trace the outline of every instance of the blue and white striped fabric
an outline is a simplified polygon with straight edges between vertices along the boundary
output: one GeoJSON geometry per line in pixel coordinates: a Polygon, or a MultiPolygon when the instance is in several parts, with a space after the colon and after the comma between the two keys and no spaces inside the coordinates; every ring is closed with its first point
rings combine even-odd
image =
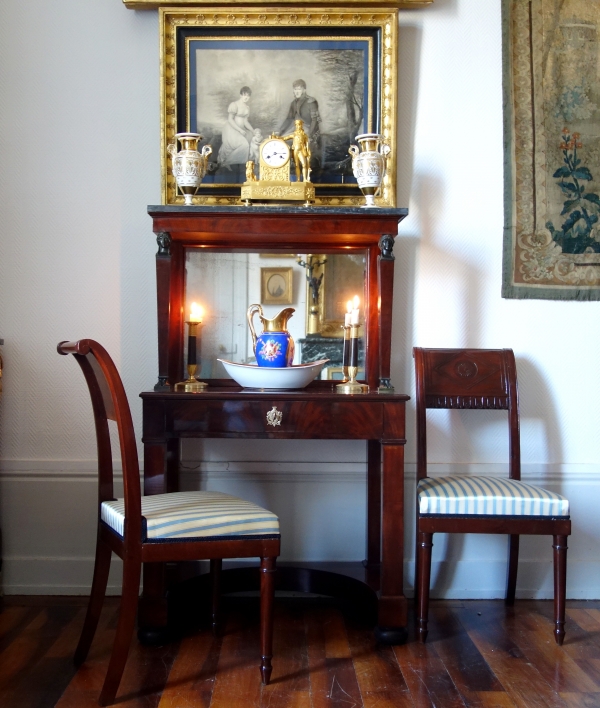
{"type": "MultiPolygon", "coordinates": [[[[142,515],[146,522],[148,540],[158,540],[247,536],[279,536],[279,521],[276,515],[251,502],[224,493],[213,491],[191,491],[148,496],[142,497],[142,515]]],[[[124,533],[124,499],[113,501],[103,502],[101,506],[101,519],[122,537],[124,533]]]]}
{"type": "Polygon", "coordinates": [[[569,517],[569,501],[559,494],[519,481],[503,478],[468,476],[448,476],[437,478],[426,478],[419,481],[417,488],[419,510],[421,515],[432,514],[532,516],[569,517]]]}

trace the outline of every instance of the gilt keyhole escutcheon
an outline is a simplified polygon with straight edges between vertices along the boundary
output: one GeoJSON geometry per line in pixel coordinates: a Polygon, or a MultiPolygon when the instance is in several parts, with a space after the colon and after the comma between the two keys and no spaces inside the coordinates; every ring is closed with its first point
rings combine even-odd
{"type": "Polygon", "coordinates": [[[282,412],[278,410],[275,405],[271,410],[267,412],[266,416],[267,424],[275,427],[281,425],[282,417],[282,412]]]}

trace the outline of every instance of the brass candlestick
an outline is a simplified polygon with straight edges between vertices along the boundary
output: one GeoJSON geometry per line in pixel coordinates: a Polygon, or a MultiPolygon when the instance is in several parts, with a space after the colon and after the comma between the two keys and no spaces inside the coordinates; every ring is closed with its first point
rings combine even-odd
{"type": "Polygon", "coordinates": [[[197,333],[198,328],[202,326],[202,323],[194,321],[186,321],[188,328],[188,363],[187,365],[188,379],[177,383],[173,389],[177,392],[181,392],[196,393],[204,391],[208,386],[206,382],[199,381],[194,377],[197,369],[196,354],[197,339],[199,336],[197,333]]]}
{"type": "Polygon", "coordinates": [[[358,355],[359,325],[354,323],[347,329],[350,329],[350,355],[348,367],[347,366],[349,380],[341,383],[336,386],[337,393],[345,394],[359,394],[369,392],[369,387],[365,384],[359,383],[356,379],[358,372],[358,355]]]}

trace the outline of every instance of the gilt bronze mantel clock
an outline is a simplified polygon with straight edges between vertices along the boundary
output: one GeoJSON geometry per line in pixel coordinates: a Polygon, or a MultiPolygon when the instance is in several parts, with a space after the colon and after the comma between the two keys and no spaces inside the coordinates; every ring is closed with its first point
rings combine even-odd
{"type": "Polygon", "coordinates": [[[308,206],[315,198],[315,187],[310,181],[310,164],[311,154],[308,137],[303,128],[302,120],[295,120],[295,133],[283,137],[273,134],[263,141],[259,148],[259,176],[257,180],[254,171],[254,161],[246,162],[246,179],[241,188],[241,200],[249,205],[253,202],[269,202],[286,201],[302,202],[308,206]],[[295,165],[296,181],[290,179],[292,157],[295,165]],[[289,140],[293,141],[288,145],[289,140]]]}

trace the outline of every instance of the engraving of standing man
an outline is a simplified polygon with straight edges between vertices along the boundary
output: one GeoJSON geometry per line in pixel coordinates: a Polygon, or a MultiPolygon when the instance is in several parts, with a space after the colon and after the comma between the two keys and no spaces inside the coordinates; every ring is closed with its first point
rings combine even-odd
{"type": "Polygon", "coordinates": [[[294,96],[292,101],[286,118],[279,129],[279,134],[284,134],[293,128],[296,120],[302,120],[304,130],[308,137],[311,151],[313,157],[319,156],[321,151],[321,138],[320,125],[321,121],[317,99],[308,95],[306,83],[303,79],[297,79],[292,85],[294,96]]]}

